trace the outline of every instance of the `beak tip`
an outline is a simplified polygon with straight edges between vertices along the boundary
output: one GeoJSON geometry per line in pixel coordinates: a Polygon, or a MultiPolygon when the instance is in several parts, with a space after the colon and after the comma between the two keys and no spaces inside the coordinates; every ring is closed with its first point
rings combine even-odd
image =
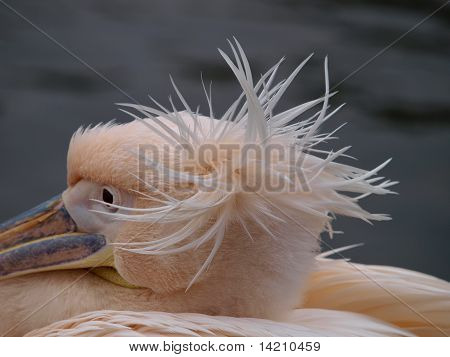
{"type": "Polygon", "coordinates": [[[0,225],[0,279],[32,273],[50,270],[73,269],[90,267],[95,263],[101,263],[103,258],[109,259],[112,253],[104,236],[99,234],[78,233],[76,225],[65,208],[60,194],[49,200],[11,219],[0,225]]]}

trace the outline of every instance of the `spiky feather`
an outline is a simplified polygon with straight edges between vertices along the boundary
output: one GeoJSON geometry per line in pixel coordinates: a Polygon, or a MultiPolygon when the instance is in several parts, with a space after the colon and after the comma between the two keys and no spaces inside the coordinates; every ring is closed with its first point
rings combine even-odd
{"type": "Polygon", "coordinates": [[[235,39],[235,44],[230,43],[234,61],[224,51],[219,51],[240,84],[243,92],[231,105],[220,118],[215,118],[211,98],[204,87],[209,109],[209,127],[205,126],[197,111],[193,111],[172,79],[172,83],[178,98],[184,107],[182,111],[177,110],[174,103],[170,97],[171,109],[166,108],[152,98],[156,107],[128,104],[121,105],[135,111],[137,115],[123,109],[155,133],[172,149],[179,144],[190,149],[196,158],[202,144],[236,144],[241,148],[248,144],[263,150],[274,143],[293,153],[295,160],[276,160],[267,165],[267,161],[251,155],[243,159],[242,150],[228,154],[222,154],[208,162],[209,171],[202,169],[197,161],[198,170],[187,171],[182,163],[177,169],[157,159],[142,158],[152,170],[158,171],[166,182],[179,182],[193,187],[192,196],[177,198],[168,194],[149,181],[143,181],[149,191],[154,192],[159,205],[141,209],[116,206],[122,210],[112,214],[117,219],[142,222],[154,222],[160,224],[179,224],[181,228],[155,241],[122,243],[120,247],[135,253],[155,255],[177,253],[196,248],[213,240],[211,253],[192,280],[191,285],[209,265],[220,247],[228,224],[233,221],[241,224],[248,235],[244,216],[258,223],[261,229],[275,238],[277,234],[264,224],[265,219],[284,221],[289,217],[301,213],[326,218],[328,231],[332,234],[330,222],[334,214],[356,217],[366,221],[390,219],[387,215],[369,213],[358,204],[359,200],[371,194],[386,194],[391,192],[388,188],[396,183],[375,176],[390,160],[369,171],[336,162],[339,157],[346,156],[347,147],[335,152],[320,150],[316,146],[332,138],[335,132],[319,134],[320,126],[342,107],[327,113],[331,96],[328,75],[328,60],[324,62],[325,88],[322,97],[294,107],[280,113],[274,114],[276,106],[291,83],[312,55],[303,61],[286,80],[274,84],[275,76],[282,60],[273,66],[254,84],[249,63],[239,43],[235,39]],[[242,183],[242,177],[258,180],[257,175],[282,182],[284,188],[277,192],[262,188],[250,192],[242,183]],[[301,170],[304,182],[298,182],[290,177],[292,170],[301,170]],[[300,120],[299,116],[320,105],[319,111],[308,118],[300,120]],[[245,205],[236,205],[236,197],[245,197],[245,205]],[[214,190],[204,190],[205,186],[214,187],[214,190]],[[360,194],[354,198],[348,195],[360,194]],[[276,208],[287,214],[280,214],[276,208]]]}

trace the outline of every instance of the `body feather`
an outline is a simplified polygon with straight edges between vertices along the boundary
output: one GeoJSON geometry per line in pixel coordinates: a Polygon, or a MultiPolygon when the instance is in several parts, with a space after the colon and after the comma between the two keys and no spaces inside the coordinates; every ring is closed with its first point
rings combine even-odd
{"type": "Polygon", "coordinates": [[[357,270],[345,260],[329,259],[318,255],[316,269],[310,278],[304,297],[304,302],[278,321],[250,318],[242,318],[183,313],[112,311],[108,310],[88,312],[66,320],[59,321],[43,328],[30,332],[29,336],[214,336],[447,336],[450,332],[450,284],[428,275],[404,269],[386,266],[373,266],[357,264],[357,270]],[[361,274],[360,270],[364,271],[371,279],[361,274]]]}

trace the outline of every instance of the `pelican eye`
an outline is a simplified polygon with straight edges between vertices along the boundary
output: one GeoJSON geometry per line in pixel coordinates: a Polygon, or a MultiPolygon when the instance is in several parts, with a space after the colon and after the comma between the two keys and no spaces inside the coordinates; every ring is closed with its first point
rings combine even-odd
{"type": "Polygon", "coordinates": [[[118,211],[118,209],[119,208],[110,206],[111,204],[118,205],[119,203],[119,199],[118,201],[117,193],[113,190],[107,187],[103,187],[101,193],[103,202],[107,204],[105,206],[109,211],[114,212],[118,211]]]}

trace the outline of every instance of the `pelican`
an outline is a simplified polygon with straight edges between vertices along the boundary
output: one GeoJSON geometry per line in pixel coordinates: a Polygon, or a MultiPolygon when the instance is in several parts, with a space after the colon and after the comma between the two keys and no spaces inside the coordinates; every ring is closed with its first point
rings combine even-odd
{"type": "Polygon", "coordinates": [[[122,104],[120,108],[134,119],[126,124],[108,123],[77,130],[70,141],[67,159],[67,190],[44,203],[0,225],[0,332],[5,336],[384,336],[447,336],[450,332],[450,283],[431,276],[399,268],[357,264],[342,258],[341,249],[320,253],[320,233],[333,234],[332,221],[337,214],[369,221],[389,220],[387,215],[368,212],[360,206],[360,200],[372,194],[391,194],[390,187],[396,183],[376,176],[388,161],[369,171],[337,162],[349,148],[326,151],[320,145],[334,138],[334,133],[319,133],[320,128],[340,107],[331,111],[327,59],[324,65],[325,89],[322,97],[277,113],[275,107],[288,87],[311,56],[304,61],[284,80],[276,82],[276,74],[282,59],[258,79],[253,78],[249,63],[239,42],[230,42],[232,57],[219,50],[242,89],[242,93],[220,117],[213,110],[211,92],[203,85],[208,106],[206,115],[190,107],[171,78],[174,89],[183,109],[179,111],[172,97],[168,109],[153,99],[154,105],[122,104]],[[341,255],[340,259],[330,259],[331,254],[341,255]]]}

